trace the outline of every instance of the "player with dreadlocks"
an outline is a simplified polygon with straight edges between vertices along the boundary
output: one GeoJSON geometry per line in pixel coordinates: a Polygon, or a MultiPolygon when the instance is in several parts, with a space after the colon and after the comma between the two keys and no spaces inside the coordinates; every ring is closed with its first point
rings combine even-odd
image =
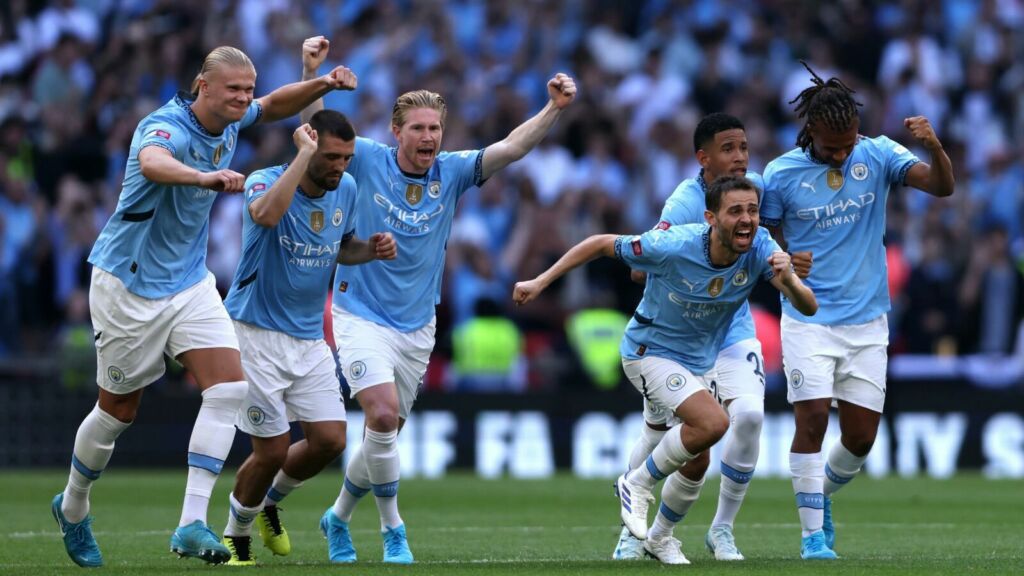
{"type": "Polygon", "coordinates": [[[802,533],[802,559],[834,559],[834,532],[831,514],[831,495],[855,477],[874,443],[884,403],[888,337],[887,314],[890,307],[884,241],[886,200],[893,185],[911,186],[939,198],[952,195],[955,181],[949,159],[928,120],[920,115],[903,120],[910,135],[928,152],[930,163],[924,163],[900,144],[884,136],[869,138],[859,134],[858,104],[851,89],[838,78],[821,79],[805,62],[813,83],[791,102],[804,124],[797,138],[797,147],[769,163],[764,173],[765,188],[761,211],[761,224],[768,226],[785,249],[813,252],[815,266],[805,281],[817,297],[821,308],[813,318],[802,314],[783,299],[782,342],[789,401],[794,407],[796,427],[789,457],[802,533]],[[821,450],[833,400],[838,406],[841,435],[823,463],[821,450]]]}

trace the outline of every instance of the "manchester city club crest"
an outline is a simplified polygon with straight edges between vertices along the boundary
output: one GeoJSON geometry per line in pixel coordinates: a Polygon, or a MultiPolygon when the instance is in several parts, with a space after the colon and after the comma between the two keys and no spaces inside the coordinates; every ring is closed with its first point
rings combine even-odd
{"type": "Polygon", "coordinates": [[[265,421],[266,415],[264,411],[260,407],[256,406],[251,406],[246,410],[247,417],[252,424],[257,426],[261,424],[265,421]]]}
{"type": "Polygon", "coordinates": [[[789,381],[790,385],[793,389],[797,389],[801,388],[804,382],[804,377],[801,371],[797,369],[791,370],[789,381]]]}
{"type": "Polygon", "coordinates": [[[219,165],[222,156],[223,145],[218,145],[214,151],[213,156],[213,165],[219,165]]]}
{"type": "Polygon", "coordinates": [[[852,166],[851,171],[851,175],[855,181],[862,181],[866,179],[868,175],[868,167],[863,163],[857,163],[852,166]]]}
{"type": "Polygon", "coordinates": [[[357,380],[361,378],[365,373],[366,369],[364,362],[360,361],[356,361],[351,364],[350,371],[350,376],[353,380],[357,380]]]}
{"type": "Polygon", "coordinates": [[[666,381],[666,385],[669,391],[677,391],[681,389],[685,386],[686,380],[684,376],[680,374],[671,374],[666,381]]]}
{"type": "Polygon", "coordinates": [[[123,383],[125,379],[125,375],[123,371],[119,368],[115,366],[110,366],[107,371],[107,375],[110,382],[116,385],[119,385],[123,383]]]}
{"type": "Polygon", "coordinates": [[[416,184],[407,184],[405,196],[408,203],[413,205],[418,204],[422,200],[423,190],[423,186],[416,184]]]}
{"type": "Polygon", "coordinates": [[[844,180],[843,173],[838,169],[829,169],[826,176],[828,186],[834,190],[839,190],[843,186],[844,180]]]}
{"type": "Polygon", "coordinates": [[[734,275],[732,279],[732,283],[734,286],[741,287],[747,284],[749,280],[749,277],[746,271],[741,269],[734,275]]]}
{"type": "Polygon", "coordinates": [[[314,232],[318,233],[323,230],[325,223],[325,216],[323,211],[319,210],[315,210],[310,213],[310,227],[314,232]]]}
{"type": "Polygon", "coordinates": [[[343,220],[343,211],[339,208],[337,208],[334,213],[332,219],[332,223],[335,227],[340,226],[343,220]]]}
{"type": "Polygon", "coordinates": [[[433,199],[439,198],[441,191],[441,183],[438,181],[431,181],[428,187],[428,196],[433,199]]]}
{"type": "Polygon", "coordinates": [[[708,288],[708,294],[713,298],[717,297],[722,291],[724,284],[724,278],[720,277],[716,277],[710,281],[708,288]]]}

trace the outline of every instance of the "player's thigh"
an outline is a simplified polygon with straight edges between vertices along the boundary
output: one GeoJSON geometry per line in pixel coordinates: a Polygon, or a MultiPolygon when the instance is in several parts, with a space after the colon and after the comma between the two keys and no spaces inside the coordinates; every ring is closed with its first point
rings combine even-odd
{"type": "Polygon", "coordinates": [[[797,321],[783,315],[781,325],[784,370],[787,378],[787,400],[792,403],[833,397],[837,349],[834,339],[826,326],[797,321]]]}
{"type": "Polygon", "coordinates": [[[396,367],[396,382],[398,394],[399,410],[399,416],[403,421],[407,420],[413,406],[424,381],[430,357],[434,347],[434,320],[430,324],[416,331],[402,335],[401,361],[396,367]]]}
{"type": "Polygon", "coordinates": [[[173,312],[167,299],[146,299],[130,293],[119,279],[95,266],[92,272],[89,297],[97,359],[97,384],[106,391],[115,395],[127,395],[143,388],[160,378],[165,370],[163,351],[171,331],[173,312]]]}
{"type": "Polygon", "coordinates": [[[887,317],[884,315],[868,323],[859,325],[842,327],[838,335],[842,339],[844,346],[844,353],[838,361],[836,371],[835,398],[866,408],[879,414],[883,411],[886,392],[888,330],[887,317]]]}
{"type": "Polygon", "coordinates": [[[242,365],[245,377],[249,384],[247,395],[239,411],[235,424],[239,429],[254,437],[267,438],[275,437],[286,433],[290,430],[285,401],[285,394],[291,384],[289,376],[279,363],[291,351],[279,349],[280,341],[274,337],[274,333],[238,322],[237,333],[242,352],[242,365]]]}
{"type": "Polygon", "coordinates": [[[201,390],[218,383],[244,380],[239,351],[239,345],[233,324],[216,289],[215,280],[211,273],[203,281],[173,297],[173,304],[178,310],[173,323],[166,350],[169,355],[179,360],[192,373],[201,390]]]}
{"type": "Polygon", "coordinates": [[[332,422],[343,422],[346,418],[345,406],[335,368],[334,360],[328,345],[322,340],[300,342],[294,356],[303,365],[308,367],[303,374],[297,376],[290,387],[285,393],[284,400],[289,420],[307,423],[332,422]]]}
{"type": "Polygon", "coordinates": [[[362,391],[386,383],[394,383],[396,379],[396,366],[401,360],[393,343],[400,333],[392,329],[363,319],[335,305],[332,310],[334,335],[338,353],[338,358],[342,373],[350,387],[351,395],[358,398],[362,391]]]}
{"type": "Polygon", "coordinates": [[[723,403],[741,396],[764,396],[765,384],[764,365],[760,342],[755,339],[747,339],[736,343],[722,350],[717,357],[714,371],[716,387],[715,396],[723,403]]]}
{"type": "Polygon", "coordinates": [[[700,391],[708,392],[703,377],[692,374],[689,370],[673,360],[652,356],[647,356],[637,360],[622,358],[623,369],[628,379],[650,404],[658,410],[670,414],[676,414],[676,409],[694,394],[700,391]]]}

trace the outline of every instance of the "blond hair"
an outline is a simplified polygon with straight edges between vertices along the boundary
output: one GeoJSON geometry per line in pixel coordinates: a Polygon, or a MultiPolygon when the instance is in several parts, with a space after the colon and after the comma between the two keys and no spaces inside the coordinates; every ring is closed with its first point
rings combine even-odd
{"type": "Polygon", "coordinates": [[[237,67],[248,68],[255,71],[255,67],[250,59],[245,53],[238,49],[230,46],[219,46],[211,51],[205,58],[200,71],[195,78],[191,87],[191,92],[194,96],[198,96],[200,80],[204,79],[209,72],[215,68],[224,67],[237,67]]]}
{"type": "Polygon", "coordinates": [[[444,98],[438,94],[427,90],[415,90],[417,91],[406,92],[397,98],[393,108],[392,121],[392,125],[400,127],[404,125],[408,112],[413,109],[426,108],[435,110],[440,113],[440,121],[443,128],[447,113],[447,107],[444,98]]]}

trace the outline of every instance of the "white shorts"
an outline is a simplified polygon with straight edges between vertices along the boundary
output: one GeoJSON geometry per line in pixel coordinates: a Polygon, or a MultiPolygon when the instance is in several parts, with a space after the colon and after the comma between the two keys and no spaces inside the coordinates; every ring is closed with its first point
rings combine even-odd
{"type": "Polygon", "coordinates": [[[815,399],[830,398],[841,400],[881,413],[885,401],[888,334],[887,316],[883,315],[864,324],[830,326],[802,322],[783,315],[781,328],[784,368],[788,383],[788,399],[790,403],[815,399]]]}
{"type": "Polygon", "coordinates": [[[400,418],[407,419],[423,382],[430,356],[433,351],[436,319],[432,319],[427,325],[413,332],[407,333],[363,319],[334,304],[332,308],[334,335],[342,371],[350,387],[352,396],[356,397],[361,390],[380,384],[394,382],[397,388],[400,418]]]}
{"type": "Polygon", "coordinates": [[[760,342],[755,338],[750,338],[736,343],[720,351],[717,357],[714,371],[715,375],[711,391],[719,402],[725,402],[741,396],[753,396],[763,400],[765,393],[765,385],[764,362],[760,342]]]}
{"type": "Polygon", "coordinates": [[[130,293],[117,277],[95,266],[92,271],[89,300],[97,354],[97,382],[100,387],[115,394],[128,394],[149,385],[161,377],[165,371],[164,353],[173,358],[192,349],[223,348],[238,349],[238,341],[230,319],[215,285],[215,277],[209,272],[205,279],[181,292],[164,298],[149,299],[130,293]]]}
{"type": "Polygon", "coordinates": [[[333,355],[325,341],[299,339],[287,334],[236,321],[234,325],[241,345],[242,366],[249,384],[248,395],[238,414],[237,427],[250,435],[263,438],[278,436],[290,432],[289,422],[345,421],[346,414],[333,355]]]}
{"type": "Polygon", "coordinates": [[[702,376],[697,376],[677,362],[659,357],[649,356],[637,360],[622,358],[623,369],[628,379],[644,397],[644,420],[651,424],[663,424],[670,427],[680,422],[674,412],[685,400],[702,389],[710,391],[710,383],[713,378],[713,370],[702,376]]]}

